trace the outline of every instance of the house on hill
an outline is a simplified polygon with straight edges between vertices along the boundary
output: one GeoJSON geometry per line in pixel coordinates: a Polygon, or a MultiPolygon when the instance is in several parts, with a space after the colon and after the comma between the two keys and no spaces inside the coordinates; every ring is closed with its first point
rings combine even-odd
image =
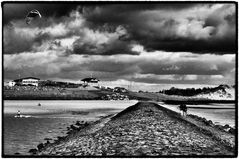
{"type": "Polygon", "coordinates": [[[16,83],[14,84],[16,85],[27,85],[34,86],[38,86],[40,79],[39,78],[31,77],[28,77],[24,78],[18,79],[11,81],[16,83]]]}
{"type": "Polygon", "coordinates": [[[87,86],[97,87],[96,86],[98,87],[99,86],[99,82],[100,80],[96,78],[91,78],[93,77],[89,78],[85,78],[80,81],[83,81],[85,83],[82,85],[87,86]]]}
{"type": "Polygon", "coordinates": [[[123,87],[115,87],[113,90],[113,92],[124,93],[128,92],[128,90],[123,87]]]}

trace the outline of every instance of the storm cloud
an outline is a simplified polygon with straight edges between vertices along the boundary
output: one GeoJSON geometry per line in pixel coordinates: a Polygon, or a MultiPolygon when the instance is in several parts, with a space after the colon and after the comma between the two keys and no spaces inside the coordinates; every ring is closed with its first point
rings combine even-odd
{"type": "Polygon", "coordinates": [[[131,38],[143,46],[148,50],[182,51],[201,52],[199,53],[212,52],[216,54],[234,53],[236,50],[236,45],[235,11],[235,4],[203,4],[181,7],[176,4],[166,5],[152,7],[155,4],[151,4],[152,6],[148,5],[148,8],[140,8],[135,7],[134,9],[130,6],[125,9],[121,6],[114,5],[98,6],[90,10],[86,8],[83,13],[84,17],[94,25],[93,27],[101,26],[103,24],[107,23],[114,25],[124,24],[127,28],[131,38]]]}
{"type": "Polygon", "coordinates": [[[98,54],[104,55],[123,54],[137,54],[137,52],[132,51],[132,49],[134,42],[129,42],[127,30],[122,26],[118,26],[113,28],[106,25],[103,26],[99,29],[92,29],[88,27],[86,20],[77,10],[74,10],[65,16],[57,18],[52,17],[47,19],[45,18],[37,20],[35,23],[31,23],[31,26],[26,25],[23,20],[13,20],[11,23],[4,26],[4,54],[11,54],[18,53],[26,51],[41,51],[41,47],[45,49],[43,50],[55,48],[56,49],[62,48],[62,44],[67,40],[72,42],[65,45],[65,50],[70,50],[74,54],[91,54],[89,55],[98,54]]]}
{"type": "Polygon", "coordinates": [[[4,78],[9,79],[15,79],[19,74],[22,76],[36,76],[42,79],[53,79],[77,81],[92,74],[103,81],[132,81],[144,83],[193,83],[191,84],[206,83],[216,84],[225,83],[235,83],[236,38],[236,7],[234,3],[153,3],[130,3],[126,4],[120,3],[75,3],[5,3],[3,6],[3,15],[4,19],[3,30],[4,78]],[[29,10],[36,9],[42,14],[42,18],[35,20],[29,25],[27,25],[24,18],[29,10]]]}
{"type": "Polygon", "coordinates": [[[82,37],[74,42],[73,53],[80,54],[104,54],[108,55],[115,54],[138,54],[131,51],[132,44],[138,44],[143,45],[146,50],[151,51],[155,50],[174,51],[184,51],[202,53],[209,53],[220,54],[235,53],[236,49],[235,4],[218,4],[214,3],[204,4],[206,3],[199,4],[195,3],[187,4],[169,4],[165,3],[159,4],[152,3],[144,4],[112,4],[81,4],[77,5],[69,4],[61,4],[57,5],[51,4],[4,4],[4,12],[6,21],[4,28],[5,37],[10,39],[5,41],[5,53],[9,53],[16,50],[21,44],[23,48],[18,49],[20,53],[23,49],[28,52],[32,43],[28,41],[35,42],[35,39],[29,39],[28,35],[18,35],[14,29],[25,30],[30,28],[24,24],[24,20],[25,12],[31,8],[38,8],[44,19],[32,26],[34,32],[38,41],[45,40],[44,38],[53,36],[56,38],[58,37],[51,34],[55,29],[61,37],[69,37],[73,35],[82,37]],[[77,25],[72,28],[70,23],[76,23],[80,20],[85,22],[81,26],[77,25]],[[11,10],[15,8],[14,14],[11,10]],[[49,32],[43,31],[48,29],[49,32]],[[23,41],[26,45],[22,45],[23,41]],[[12,43],[7,42],[12,40],[12,43]],[[11,49],[8,48],[11,44],[11,49]]]}

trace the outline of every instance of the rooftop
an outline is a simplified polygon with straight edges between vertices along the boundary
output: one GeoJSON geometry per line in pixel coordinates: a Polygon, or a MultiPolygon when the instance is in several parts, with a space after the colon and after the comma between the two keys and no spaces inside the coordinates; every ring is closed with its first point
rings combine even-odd
{"type": "Polygon", "coordinates": [[[14,82],[18,82],[23,80],[26,79],[30,79],[41,80],[39,78],[33,77],[24,77],[26,78],[22,78],[13,80],[14,82]]]}
{"type": "Polygon", "coordinates": [[[89,82],[96,82],[101,81],[99,79],[95,78],[85,78],[80,81],[89,82]]]}

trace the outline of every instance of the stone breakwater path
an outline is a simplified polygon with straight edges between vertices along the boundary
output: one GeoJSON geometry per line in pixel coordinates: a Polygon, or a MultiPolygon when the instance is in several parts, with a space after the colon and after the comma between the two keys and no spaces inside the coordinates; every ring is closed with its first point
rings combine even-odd
{"type": "Polygon", "coordinates": [[[37,152],[36,155],[45,156],[176,156],[213,156],[221,155],[230,157],[235,155],[235,151],[234,148],[228,146],[220,141],[215,139],[206,133],[202,132],[200,128],[184,119],[177,113],[150,102],[140,102],[135,105],[131,106],[114,116],[106,117],[94,123],[82,130],[70,134],[65,138],[54,143],[49,144],[37,152]]]}

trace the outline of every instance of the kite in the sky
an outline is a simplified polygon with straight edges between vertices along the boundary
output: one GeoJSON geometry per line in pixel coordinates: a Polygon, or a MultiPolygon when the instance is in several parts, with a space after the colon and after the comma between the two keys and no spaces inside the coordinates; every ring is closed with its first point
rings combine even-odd
{"type": "Polygon", "coordinates": [[[27,15],[26,18],[26,23],[29,25],[33,19],[34,20],[36,18],[41,18],[41,15],[39,11],[35,9],[35,10],[30,11],[27,15]]]}

